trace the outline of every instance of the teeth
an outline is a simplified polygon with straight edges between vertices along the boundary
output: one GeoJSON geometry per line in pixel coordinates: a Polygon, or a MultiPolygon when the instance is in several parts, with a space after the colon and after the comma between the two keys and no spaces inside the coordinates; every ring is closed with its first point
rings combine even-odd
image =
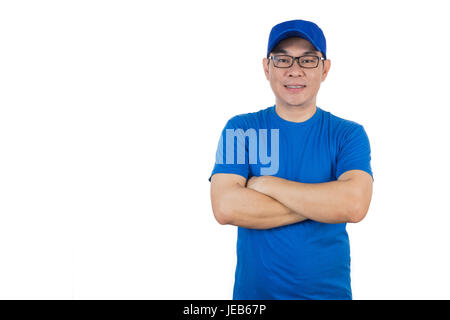
{"type": "Polygon", "coordinates": [[[305,86],[285,86],[288,88],[302,88],[305,86]]]}

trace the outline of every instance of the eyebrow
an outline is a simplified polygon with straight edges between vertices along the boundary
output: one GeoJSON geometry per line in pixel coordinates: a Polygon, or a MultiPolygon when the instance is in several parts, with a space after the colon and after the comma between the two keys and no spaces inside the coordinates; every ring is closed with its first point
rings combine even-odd
{"type": "MultiPolygon", "coordinates": [[[[271,52],[274,53],[279,53],[288,54],[288,52],[284,49],[278,49],[271,52]]],[[[320,52],[318,51],[307,51],[302,54],[302,55],[311,54],[316,54],[320,52]]]]}

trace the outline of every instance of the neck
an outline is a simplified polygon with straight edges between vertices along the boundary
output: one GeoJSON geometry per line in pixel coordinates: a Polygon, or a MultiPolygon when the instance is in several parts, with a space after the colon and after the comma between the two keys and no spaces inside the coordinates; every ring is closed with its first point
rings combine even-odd
{"type": "Polygon", "coordinates": [[[307,106],[301,106],[285,105],[277,103],[275,109],[278,115],[283,119],[288,121],[300,123],[300,122],[304,122],[311,118],[315,113],[317,108],[315,104],[311,104],[307,106]]]}

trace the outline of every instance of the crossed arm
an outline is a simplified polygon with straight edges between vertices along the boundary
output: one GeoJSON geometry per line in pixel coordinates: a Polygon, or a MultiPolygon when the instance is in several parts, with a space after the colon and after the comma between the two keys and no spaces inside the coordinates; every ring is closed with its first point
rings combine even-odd
{"type": "Polygon", "coordinates": [[[301,183],[271,176],[252,177],[248,181],[242,176],[231,174],[215,174],[211,179],[211,199],[213,211],[217,221],[222,224],[228,224],[255,229],[268,229],[303,221],[309,219],[326,223],[339,223],[350,222],[355,223],[361,221],[367,213],[370,204],[372,193],[372,177],[366,172],[359,170],[351,170],[344,173],[335,181],[313,184],[301,183]]]}

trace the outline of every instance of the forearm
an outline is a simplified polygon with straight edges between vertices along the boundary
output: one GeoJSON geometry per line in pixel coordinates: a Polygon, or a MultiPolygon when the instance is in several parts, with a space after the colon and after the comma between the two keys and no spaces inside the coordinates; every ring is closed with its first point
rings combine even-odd
{"type": "Polygon", "coordinates": [[[351,219],[355,203],[355,195],[352,188],[347,181],[334,181],[323,183],[310,184],[297,182],[275,177],[269,177],[264,183],[264,190],[258,190],[277,200],[291,210],[299,213],[308,218],[319,222],[330,223],[338,223],[351,222],[351,219]]]}
{"type": "Polygon", "coordinates": [[[307,219],[305,216],[299,214],[272,198],[259,192],[241,186],[237,186],[225,194],[222,200],[226,205],[227,224],[253,229],[268,229],[282,226],[303,221],[307,219]]]}

